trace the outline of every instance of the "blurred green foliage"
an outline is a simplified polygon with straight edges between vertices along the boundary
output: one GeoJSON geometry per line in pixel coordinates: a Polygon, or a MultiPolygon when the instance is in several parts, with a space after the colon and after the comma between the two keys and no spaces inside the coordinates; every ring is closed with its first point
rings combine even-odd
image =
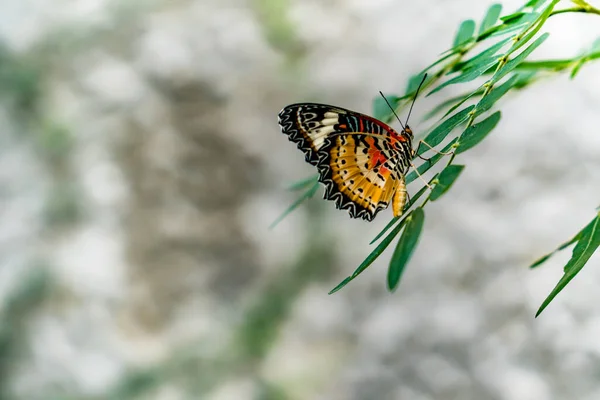
{"type": "Polygon", "coordinates": [[[0,400],[9,400],[14,398],[10,390],[10,380],[13,372],[17,370],[15,362],[26,355],[26,347],[28,336],[28,328],[27,323],[48,297],[51,292],[52,282],[49,269],[42,265],[32,267],[8,296],[0,312],[0,400]]]}

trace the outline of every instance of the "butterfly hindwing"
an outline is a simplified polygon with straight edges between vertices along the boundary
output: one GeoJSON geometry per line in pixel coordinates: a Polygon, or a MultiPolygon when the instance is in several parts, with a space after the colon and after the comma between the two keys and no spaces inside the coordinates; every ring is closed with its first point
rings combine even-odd
{"type": "Polygon", "coordinates": [[[405,193],[404,176],[401,172],[399,156],[391,151],[386,140],[379,137],[368,136],[358,133],[350,133],[330,138],[331,144],[319,152],[319,160],[318,167],[320,175],[319,179],[326,187],[324,198],[336,201],[337,209],[348,209],[350,216],[354,218],[361,218],[371,221],[380,210],[387,208],[396,193],[405,193]]]}

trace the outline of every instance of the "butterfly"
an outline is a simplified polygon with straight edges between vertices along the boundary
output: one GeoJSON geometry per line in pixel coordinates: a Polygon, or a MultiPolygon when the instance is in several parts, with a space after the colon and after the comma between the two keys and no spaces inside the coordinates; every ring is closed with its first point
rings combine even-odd
{"type": "Polygon", "coordinates": [[[278,121],[282,131],[305,155],[305,160],[316,167],[319,173],[318,181],[325,185],[324,199],[333,200],[338,209],[347,209],[351,217],[372,221],[379,211],[387,208],[391,203],[394,216],[400,216],[403,212],[407,197],[405,177],[411,165],[415,152],[412,147],[413,133],[408,124],[403,124],[401,132],[398,132],[385,123],[370,116],[339,107],[315,103],[299,103],[286,106],[280,111],[278,121]]]}

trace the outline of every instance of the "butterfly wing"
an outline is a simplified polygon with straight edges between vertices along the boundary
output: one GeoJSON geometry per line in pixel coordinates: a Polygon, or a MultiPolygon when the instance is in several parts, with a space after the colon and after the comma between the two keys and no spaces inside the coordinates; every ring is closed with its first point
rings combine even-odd
{"type": "Polygon", "coordinates": [[[329,139],[334,143],[320,152],[319,173],[319,179],[326,187],[324,198],[334,201],[338,209],[347,209],[352,218],[361,218],[371,221],[379,211],[388,207],[390,202],[394,201],[394,214],[399,215],[402,211],[406,193],[403,169],[401,167],[400,155],[396,152],[391,151],[385,140],[377,137],[366,136],[358,133],[337,136],[329,139]]]}
{"type": "Polygon", "coordinates": [[[331,106],[313,103],[300,103],[290,105],[281,110],[279,114],[279,124],[283,133],[287,135],[289,140],[297,144],[297,147],[304,152],[306,161],[316,166],[318,162],[317,152],[323,147],[326,138],[332,134],[350,131],[344,125],[342,121],[350,111],[345,109],[331,106]]]}
{"type": "Polygon", "coordinates": [[[379,211],[388,207],[393,198],[396,206],[401,197],[393,195],[398,192],[405,194],[404,175],[409,164],[411,148],[410,137],[398,133],[382,122],[363,114],[338,107],[312,103],[301,103],[285,107],[279,114],[279,123],[284,134],[304,152],[306,161],[318,168],[320,174],[319,179],[326,187],[324,198],[334,201],[338,209],[348,209],[351,217],[372,220],[379,211]]]}

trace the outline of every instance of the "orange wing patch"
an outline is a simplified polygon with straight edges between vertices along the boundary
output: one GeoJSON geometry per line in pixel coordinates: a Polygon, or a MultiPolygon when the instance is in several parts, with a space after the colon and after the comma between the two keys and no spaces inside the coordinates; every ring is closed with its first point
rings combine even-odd
{"type": "Polygon", "coordinates": [[[324,146],[327,150],[321,152],[319,164],[320,180],[326,187],[325,198],[336,202],[336,206],[341,209],[348,209],[351,216],[355,218],[359,217],[371,221],[379,211],[388,207],[393,198],[394,202],[394,214],[398,207],[402,211],[406,191],[403,176],[397,172],[395,165],[397,160],[388,157],[379,145],[381,140],[356,133],[331,137],[331,146],[324,146]],[[401,195],[395,196],[399,191],[401,195]]]}

